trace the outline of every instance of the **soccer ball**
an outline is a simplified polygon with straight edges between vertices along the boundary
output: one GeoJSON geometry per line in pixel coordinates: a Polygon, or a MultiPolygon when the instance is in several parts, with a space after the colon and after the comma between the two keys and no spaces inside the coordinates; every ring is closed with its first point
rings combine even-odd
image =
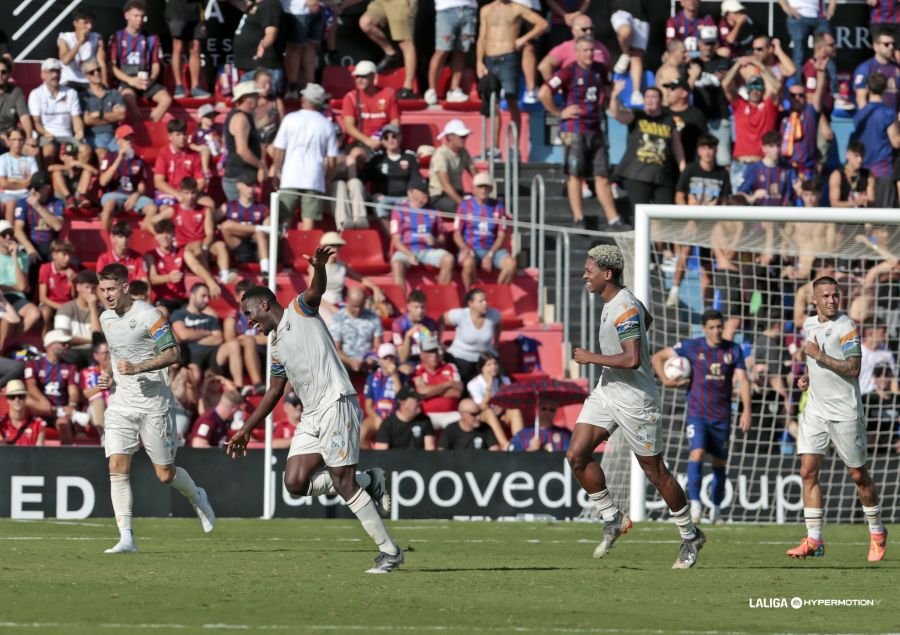
{"type": "Polygon", "coordinates": [[[664,373],[667,379],[676,380],[688,379],[691,375],[691,365],[687,358],[680,356],[673,356],[666,361],[664,367],[664,373]]]}

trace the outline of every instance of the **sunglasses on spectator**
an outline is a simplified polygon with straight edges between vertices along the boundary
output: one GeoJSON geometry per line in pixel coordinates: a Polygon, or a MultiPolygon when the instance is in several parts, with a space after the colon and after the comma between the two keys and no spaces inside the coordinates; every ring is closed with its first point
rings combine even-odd
{"type": "Polygon", "coordinates": [[[391,139],[398,138],[398,135],[394,133],[383,133],[382,138],[386,140],[391,139]]]}
{"type": "Polygon", "coordinates": [[[593,27],[592,26],[588,26],[586,27],[579,27],[578,26],[579,30],[586,32],[591,32],[593,31],[593,27]]]}
{"type": "Polygon", "coordinates": [[[0,75],[8,75],[9,73],[10,72],[6,69],[4,69],[0,68],[0,75]]]}
{"type": "Polygon", "coordinates": [[[25,400],[26,396],[25,395],[17,394],[18,395],[13,395],[7,396],[8,401],[9,400],[25,400]]]}
{"type": "Polygon", "coordinates": [[[90,75],[100,73],[100,69],[98,68],[87,70],[86,68],[84,71],[85,74],[90,75]]]}
{"type": "Polygon", "coordinates": [[[796,98],[798,99],[807,97],[805,93],[798,93],[792,92],[788,94],[790,94],[791,98],[796,98]]]}
{"type": "Polygon", "coordinates": [[[478,411],[467,410],[462,410],[461,413],[473,416],[476,416],[481,413],[478,411]]]}
{"type": "Polygon", "coordinates": [[[895,42],[893,41],[880,41],[878,43],[884,46],[893,47],[895,46],[895,42]]]}

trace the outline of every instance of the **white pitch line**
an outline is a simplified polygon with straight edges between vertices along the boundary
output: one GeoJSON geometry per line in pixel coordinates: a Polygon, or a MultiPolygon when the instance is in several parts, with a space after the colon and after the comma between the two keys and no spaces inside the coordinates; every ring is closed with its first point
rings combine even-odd
{"type": "MultiPolygon", "coordinates": [[[[54,30],[59,23],[77,6],[83,1],[81,0],[72,0],[72,2],[63,9],[21,52],[15,57],[16,61],[27,59],[27,55],[46,38],[47,34],[54,30]]],[[[20,29],[19,33],[24,30],[40,15],[37,13],[20,29]]],[[[56,0],[49,0],[50,5],[56,0]]]]}

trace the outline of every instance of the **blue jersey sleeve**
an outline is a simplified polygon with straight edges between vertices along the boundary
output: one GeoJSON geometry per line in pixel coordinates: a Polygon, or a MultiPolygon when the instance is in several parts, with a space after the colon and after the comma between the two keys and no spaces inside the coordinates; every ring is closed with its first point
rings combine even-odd
{"type": "Polygon", "coordinates": [[[738,189],[738,192],[746,194],[753,194],[753,187],[756,181],[757,171],[756,164],[747,166],[744,170],[742,183],[738,189]]]}
{"type": "Polygon", "coordinates": [[[732,346],[733,355],[734,359],[734,366],[735,370],[746,370],[745,357],[743,352],[743,348],[738,344],[734,343],[732,346]]]}

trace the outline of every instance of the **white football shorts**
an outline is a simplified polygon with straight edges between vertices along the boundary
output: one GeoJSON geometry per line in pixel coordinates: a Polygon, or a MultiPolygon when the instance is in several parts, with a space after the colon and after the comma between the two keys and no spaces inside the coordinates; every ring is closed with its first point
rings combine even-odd
{"type": "Polygon", "coordinates": [[[156,465],[169,465],[174,463],[177,446],[177,437],[174,413],[170,410],[164,413],[151,413],[125,412],[112,407],[105,411],[104,422],[104,447],[107,458],[114,454],[126,454],[131,455],[137,452],[142,442],[152,463],[156,465]]]}
{"type": "Polygon", "coordinates": [[[327,467],[336,467],[354,465],[359,462],[361,412],[356,394],[344,395],[338,400],[315,414],[304,413],[292,439],[288,457],[307,454],[321,454],[327,467]]]}
{"type": "Polygon", "coordinates": [[[847,421],[830,421],[821,418],[804,410],[799,416],[799,429],[797,443],[798,454],[815,454],[826,455],[830,442],[834,442],[837,453],[847,468],[857,468],[865,465],[867,458],[866,424],[862,417],[847,421]]]}
{"type": "Polygon", "coordinates": [[[576,422],[588,424],[607,429],[611,437],[617,428],[621,428],[623,434],[633,452],[639,456],[654,456],[660,453],[661,419],[659,411],[655,409],[624,407],[608,399],[599,386],[594,389],[586,400],[576,422]]]}

